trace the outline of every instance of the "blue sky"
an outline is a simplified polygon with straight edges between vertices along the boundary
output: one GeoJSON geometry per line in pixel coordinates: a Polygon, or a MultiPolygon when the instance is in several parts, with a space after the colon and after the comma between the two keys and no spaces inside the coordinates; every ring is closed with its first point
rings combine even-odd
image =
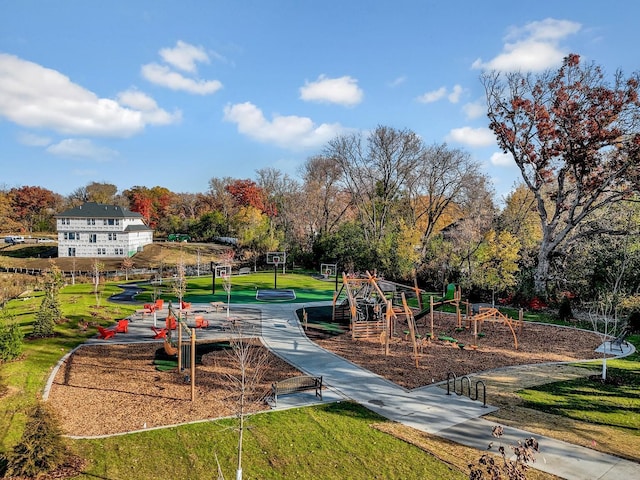
{"type": "Polygon", "coordinates": [[[0,187],[39,185],[64,195],[93,181],[114,183],[122,190],[136,185],[163,186],[175,192],[205,192],[211,177],[255,178],[255,170],[271,166],[297,178],[299,167],[338,134],[370,130],[380,125],[415,131],[429,144],[442,142],[468,151],[492,179],[498,198],[508,192],[519,175],[514,163],[500,153],[487,125],[480,75],[484,69],[540,71],[557,66],[570,51],[602,66],[610,78],[618,68],[628,75],[639,68],[639,8],[637,1],[543,0],[535,2],[414,0],[368,1],[254,0],[250,1],[184,0],[85,1],[0,0],[0,187]]]}

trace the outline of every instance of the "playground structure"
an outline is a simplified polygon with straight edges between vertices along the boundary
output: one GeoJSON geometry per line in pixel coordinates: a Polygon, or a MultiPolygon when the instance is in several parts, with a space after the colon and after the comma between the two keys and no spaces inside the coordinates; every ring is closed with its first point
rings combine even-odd
{"type": "Polygon", "coordinates": [[[376,337],[386,331],[392,336],[396,327],[395,323],[406,311],[404,304],[407,298],[417,299],[417,308],[422,309],[422,294],[427,293],[417,287],[410,287],[397,283],[381,279],[367,271],[364,276],[349,276],[343,272],[343,280],[341,289],[335,292],[333,303],[333,321],[350,318],[352,339],[376,337]],[[344,291],[345,296],[341,302],[339,300],[344,291]]]}
{"type": "MultiPolygon", "coordinates": [[[[352,339],[371,338],[378,337],[385,350],[385,355],[389,354],[390,340],[396,333],[398,321],[406,321],[405,339],[412,341],[413,356],[417,368],[421,350],[430,342],[436,338],[434,330],[434,318],[437,309],[447,306],[455,307],[455,324],[458,331],[473,329],[473,343],[470,348],[477,349],[480,331],[484,322],[500,322],[510,330],[513,336],[515,350],[518,350],[518,334],[523,329],[523,313],[520,309],[518,320],[514,320],[495,307],[475,306],[468,301],[462,301],[461,286],[450,284],[447,288],[445,295],[439,299],[429,296],[428,306],[424,306],[423,295],[428,293],[416,286],[412,287],[380,279],[367,271],[365,276],[349,276],[343,273],[343,287],[334,294],[333,307],[333,321],[349,320],[352,339]],[[419,322],[431,331],[422,335],[418,331],[419,322]]],[[[444,342],[458,343],[453,337],[441,336],[444,342]]],[[[460,344],[461,350],[465,346],[460,344]]]]}

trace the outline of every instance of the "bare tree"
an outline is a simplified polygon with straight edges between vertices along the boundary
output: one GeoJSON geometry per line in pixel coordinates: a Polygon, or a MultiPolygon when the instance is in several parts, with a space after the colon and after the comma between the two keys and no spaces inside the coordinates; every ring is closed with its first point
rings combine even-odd
{"type": "Polygon", "coordinates": [[[439,144],[425,149],[421,161],[408,172],[406,185],[412,221],[422,232],[423,256],[426,252],[426,244],[438,227],[443,228],[461,218],[463,204],[475,199],[469,192],[478,190],[479,185],[486,187],[488,183],[485,177],[480,173],[479,164],[471,160],[469,154],[461,150],[448,148],[446,144],[439,144]]]}
{"type": "Polygon", "coordinates": [[[244,336],[242,324],[232,332],[232,337],[230,341],[231,348],[228,352],[230,361],[234,366],[233,371],[227,371],[226,376],[230,383],[231,394],[235,397],[235,404],[236,416],[239,422],[238,429],[237,458],[236,480],[242,480],[242,459],[244,431],[246,427],[246,419],[249,406],[253,403],[263,401],[262,392],[257,390],[269,365],[269,352],[256,340],[252,340],[244,336]]]}
{"type": "MultiPolygon", "coordinates": [[[[533,194],[542,229],[542,235],[534,278],[536,293],[546,294],[552,257],[563,244],[571,242],[577,233],[576,227],[587,221],[594,213],[606,206],[629,198],[638,186],[640,151],[640,103],[638,99],[640,77],[637,73],[626,79],[617,71],[612,86],[606,81],[600,67],[593,65],[581,65],[579,55],[568,55],[557,72],[548,71],[537,76],[518,72],[504,75],[498,72],[488,73],[483,76],[491,128],[504,152],[511,154],[520,170],[526,186],[533,194]]],[[[578,235],[596,235],[604,232],[596,224],[591,228],[580,231],[578,235]]]]}
{"type": "Polygon", "coordinates": [[[423,160],[424,147],[418,135],[408,130],[397,130],[389,127],[379,126],[365,138],[358,134],[337,137],[328,144],[323,155],[335,160],[342,170],[342,179],[353,199],[369,240],[377,242],[383,238],[386,232],[387,224],[393,216],[394,208],[398,206],[398,200],[406,193],[407,181],[423,160]]]}
{"type": "Polygon", "coordinates": [[[341,220],[352,206],[351,197],[345,190],[341,182],[342,170],[335,158],[322,156],[313,156],[306,161],[301,170],[301,174],[304,180],[303,190],[304,194],[304,201],[299,202],[299,206],[304,209],[305,213],[301,218],[307,222],[307,230],[310,235],[321,235],[333,232],[341,220]]]}
{"type": "Polygon", "coordinates": [[[128,279],[129,273],[133,267],[134,266],[134,262],[133,261],[130,257],[125,257],[127,258],[124,258],[121,265],[125,272],[125,281],[128,282],[128,279]]]}
{"type": "Polygon", "coordinates": [[[100,298],[99,289],[101,273],[104,272],[105,264],[99,260],[100,259],[95,258],[92,263],[93,287],[94,294],[96,299],[96,306],[100,306],[100,298]]]}

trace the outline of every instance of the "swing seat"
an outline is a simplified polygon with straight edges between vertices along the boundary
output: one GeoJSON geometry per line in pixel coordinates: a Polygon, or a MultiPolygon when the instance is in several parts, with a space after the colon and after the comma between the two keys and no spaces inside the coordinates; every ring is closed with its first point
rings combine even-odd
{"type": "Polygon", "coordinates": [[[172,345],[168,342],[166,338],[165,337],[164,344],[164,349],[165,353],[169,356],[176,356],[178,352],[178,348],[172,345]]]}
{"type": "Polygon", "coordinates": [[[153,327],[150,327],[154,333],[154,339],[165,339],[168,332],[169,331],[165,328],[160,328],[152,326],[153,327]]]}

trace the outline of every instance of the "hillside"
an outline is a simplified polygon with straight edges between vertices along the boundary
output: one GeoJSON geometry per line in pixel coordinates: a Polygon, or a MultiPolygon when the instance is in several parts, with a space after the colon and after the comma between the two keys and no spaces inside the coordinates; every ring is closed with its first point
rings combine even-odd
{"type": "MultiPolygon", "coordinates": [[[[212,261],[218,261],[223,254],[231,248],[227,246],[208,243],[156,243],[145,246],[143,251],[132,257],[134,268],[156,268],[160,266],[176,265],[182,257],[186,264],[196,265],[200,255],[200,265],[205,265],[212,261]]],[[[57,258],[57,245],[45,244],[34,244],[11,245],[0,244],[0,266],[32,269],[44,269],[48,267],[51,260],[64,271],[87,271],[91,269],[94,258],[57,258]]],[[[121,269],[122,259],[105,258],[100,260],[105,266],[105,270],[114,270],[121,269]]]]}

